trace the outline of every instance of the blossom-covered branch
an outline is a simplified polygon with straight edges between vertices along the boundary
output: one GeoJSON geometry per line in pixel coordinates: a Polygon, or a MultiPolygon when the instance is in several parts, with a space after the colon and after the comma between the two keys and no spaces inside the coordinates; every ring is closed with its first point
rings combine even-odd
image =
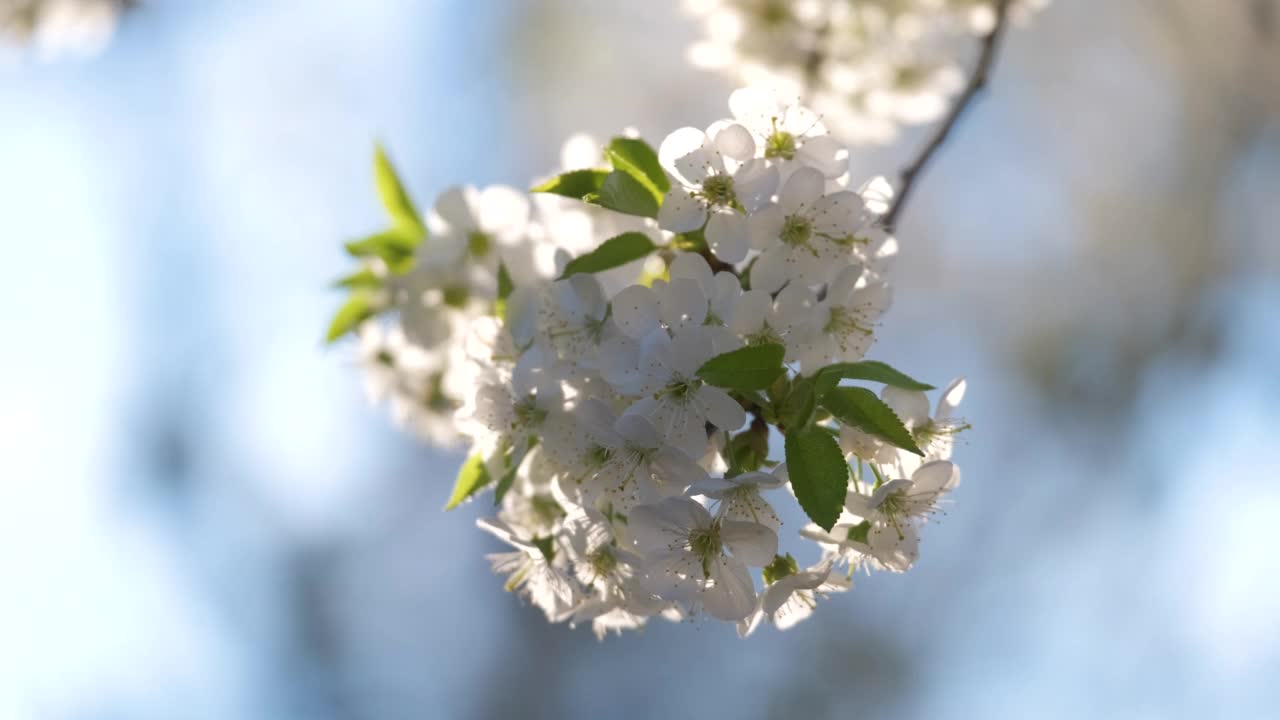
{"type": "Polygon", "coordinates": [[[356,333],[373,396],[389,399],[398,418],[433,442],[471,446],[446,507],[491,493],[497,515],[478,524],[511,548],[488,557],[494,569],[553,622],[590,623],[597,634],[699,615],[734,623],[744,637],[766,622],[784,629],[810,614],[821,596],[850,589],[854,569],[905,572],[918,557],[919,531],[960,480],[951,455],[964,381],[950,383],[931,411],[928,385],[866,356],[890,301],[889,266],[898,246],[880,222],[892,192],[881,177],[850,190],[846,151],[812,110],[763,88],[744,88],[728,99],[732,118],[672,132],[656,150],[639,138],[620,135],[524,193],[512,188],[450,188],[422,215],[383,151],[376,153],[375,172],[392,227],[346,245],[360,267],[337,283],[349,296],[328,329],[330,341],[356,333]],[[783,545],[781,503],[792,503],[811,521],[783,545]]]}
{"type": "Polygon", "coordinates": [[[883,220],[885,227],[891,232],[895,230],[898,219],[909,199],[919,178],[934,156],[948,138],[957,123],[987,84],[995,61],[1007,22],[1011,0],[996,0],[994,26],[982,37],[979,58],[964,89],[955,101],[947,115],[915,158],[900,172],[900,184],[897,194],[883,220]]]}
{"type": "Polygon", "coordinates": [[[728,73],[739,82],[770,86],[786,94],[799,96],[820,115],[833,133],[852,145],[883,144],[896,140],[901,127],[932,123],[944,117],[966,85],[959,58],[968,38],[990,34],[998,16],[1024,17],[1044,6],[1049,0],[806,0],[797,3],[783,0],[683,0],[688,12],[702,20],[705,35],[687,50],[693,65],[728,73]]]}

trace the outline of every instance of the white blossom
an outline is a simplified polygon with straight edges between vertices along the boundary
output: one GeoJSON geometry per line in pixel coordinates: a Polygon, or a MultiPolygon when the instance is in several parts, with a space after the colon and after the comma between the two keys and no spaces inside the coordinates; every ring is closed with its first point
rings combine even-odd
{"type": "Polygon", "coordinates": [[[658,216],[660,228],[678,233],[690,232],[705,227],[706,242],[720,260],[732,264],[742,261],[746,256],[748,240],[747,214],[754,212],[767,203],[777,188],[778,170],[762,158],[756,158],[756,145],[749,131],[737,124],[725,124],[708,134],[693,128],[683,128],[674,132],[664,140],[659,150],[660,161],[677,180],[665,197],[658,216]]]}
{"type": "Polygon", "coordinates": [[[784,558],[780,556],[774,562],[785,567],[785,574],[769,583],[759,598],[758,608],[752,615],[738,624],[739,636],[746,637],[751,635],[763,621],[770,621],[780,630],[787,630],[810,616],[816,608],[818,599],[832,593],[847,591],[853,585],[847,575],[833,574],[834,557],[827,556],[810,568],[799,570],[789,555],[784,558]]]}
{"type": "Polygon", "coordinates": [[[513,547],[515,551],[491,554],[487,556],[495,572],[507,575],[506,589],[511,592],[519,592],[544,612],[550,621],[557,622],[567,617],[579,600],[579,591],[561,563],[556,563],[554,546],[550,538],[524,539],[502,521],[482,518],[477,521],[477,526],[513,547]]]}
{"type": "Polygon", "coordinates": [[[869,495],[855,490],[847,495],[845,506],[850,513],[870,523],[870,527],[866,535],[866,543],[872,556],[889,567],[902,571],[910,567],[919,556],[919,529],[930,516],[937,512],[942,495],[959,485],[959,471],[951,462],[935,461],[923,465],[912,474],[911,478],[890,480],[872,491],[869,495]]]}
{"type": "Polygon", "coordinates": [[[747,616],[754,608],[757,593],[747,570],[747,565],[764,566],[776,555],[777,535],[761,524],[713,518],[700,504],[686,498],[670,498],[659,503],[637,507],[630,515],[629,522],[637,546],[647,559],[642,580],[646,587],[662,598],[694,608],[700,607],[713,617],[728,621],[737,621],[747,616]]]}

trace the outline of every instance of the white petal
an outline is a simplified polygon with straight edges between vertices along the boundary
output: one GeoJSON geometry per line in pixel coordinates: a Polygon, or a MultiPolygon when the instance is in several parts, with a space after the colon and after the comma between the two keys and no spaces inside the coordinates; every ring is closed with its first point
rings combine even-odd
{"type": "Polygon", "coordinates": [[[746,415],[741,405],[720,388],[704,386],[697,391],[697,399],[704,409],[707,419],[719,429],[731,432],[738,430],[746,421],[746,415]]]}
{"type": "MultiPolygon", "coordinates": [[[[665,499],[657,503],[636,507],[633,512],[644,511],[651,514],[651,518],[641,523],[668,530],[689,530],[710,528],[713,521],[707,510],[697,502],[687,498],[679,497],[665,499]]],[[[630,518],[628,518],[628,526],[635,531],[630,518]]]]}
{"type": "Polygon", "coordinates": [[[773,121],[780,118],[782,112],[774,92],[763,86],[756,85],[737,89],[729,96],[729,107],[735,118],[755,132],[767,137],[773,130],[773,121]]]}
{"type": "Polygon", "coordinates": [[[869,180],[860,187],[859,194],[863,197],[865,206],[869,212],[875,215],[884,215],[888,210],[895,193],[891,184],[882,176],[878,176],[869,180]]]}
{"type": "Polygon", "coordinates": [[[620,448],[623,444],[623,439],[614,429],[616,418],[614,414],[603,401],[596,398],[586,398],[577,404],[574,410],[574,415],[582,430],[594,439],[600,445],[611,448],[620,448]]]}
{"type": "Polygon", "coordinates": [[[872,509],[876,509],[880,508],[888,497],[909,492],[912,487],[912,481],[904,479],[893,479],[877,488],[873,491],[869,505],[872,509]]]}
{"type": "Polygon", "coordinates": [[[613,316],[620,329],[629,337],[638,339],[643,337],[657,326],[659,318],[657,298],[651,289],[640,285],[632,285],[619,292],[612,301],[613,316]]]}
{"type": "Polygon", "coordinates": [[[631,407],[614,423],[614,430],[621,436],[628,447],[643,449],[651,449],[658,448],[662,443],[662,437],[643,413],[639,412],[633,412],[631,407]]]}
{"type": "Polygon", "coordinates": [[[740,335],[747,336],[760,332],[764,326],[765,321],[773,307],[773,300],[768,292],[753,288],[742,295],[737,304],[730,327],[732,331],[740,335]]]}
{"type": "Polygon", "coordinates": [[[787,261],[791,254],[789,247],[777,243],[763,252],[751,267],[750,282],[752,290],[759,290],[771,294],[777,292],[788,280],[789,267],[787,261]]]}
{"type": "Polygon", "coordinates": [[[702,483],[707,480],[707,473],[685,453],[677,449],[669,447],[659,449],[654,455],[651,462],[652,468],[658,472],[664,482],[683,489],[695,484],[702,483]]]}
{"type": "Polygon", "coordinates": [[[688,495],[702,495],[717,498],[726,492],[738,489],[740,485],[732,480],[721,477],[707,477],[691,485],[688,489],[688,495]]]}
{"type": "Polygon", "coordinates": [[[702,571],[698,560],[694,554],[686,550],[670,549],[664,546],[656,546],[647,558],[641,577],[641,583],[644,589],[664,599],[679,602],[692,602],[697,596],[699,584],[695,577],[700,577],[702,571]]]}
{"type": "Polygon", "coordinates": [[[774,626],[780,630],[787,630],[812,615],[814,608],[812,601],[804,602],[793,596],[791,601],[774,616],[774,626]]]}
{"type": "Polygon", "coordinates": [[[740,638],[746,638],[753,634],[763,622],[764,615],[758,608],[750,615],[737,623],[737,631],[740,638]]]}
{"type": "Polygon", "coordinates": [[[919,556],[919,537],[915,527],[904,523],[899,529],[883,525],[874,525],[868,534],[868,543],[875,557],[894,572],[906,572],[919,556]]]}
{"type": "Polygon", "coordinates": [[[714,352],[709,335],[700,328],[686,328],[676,333],[660,358],[667,367],[685,377],[693,377],[700,366],[713,356],[714,352]]]}
{"type": "Polygon", "coordinates": [[[703,146],[682,157],[677,158],[675,162],[676,172],[690,185],[701,185],[710,175],[722,173],[724,169],[723,158],[713,146],[703,146]]]}
{"type": "Polygon", "coordinates": [[[463,234],[479,229],[473,208],[478,204],[478,191],[473,186],[454,186],[445,190],[437,197],[434,207],[434,211],[440,218],[446,222],[452,231],[463,234]]]}
{"type": "Polygon", "coordinates": [[[966,391],[967,384],[965,378],[961,377],[954,380],[942,391],[935,414],[936,419],[950,418],[952,414],[962,401],[966,391]]]}
{"type": "Polygon", "coordinates": [[[600,371],[603,378],[622,392],[630,393],[633,385],[643,380],[637,365],[640,354],[640,344],[633,339],[622,336],[616,336],[605,340],[599,348],[600,371]]]}
{"type": "Polygon", "coordinates": [[[779,194],[779,205],[785,215],[800,213],[809,215],[814,211],[817,200],[822,196],[825,186],[825,181],[822,174],[816,170],[806,167],[802,167],[794,172],[783,186],[779,194]]]}
{"type": "Polygon", "coordinates": [[[792,583],[787,582],[792,575],[769,586],[762,595],[760,605],[761,611],[772,618],[784,604],[789,600],[796,589],[792,583]]]}
{"type": "Polygon", "coordinates": [[[666,230],[677,233],[689,232],[697,229],[703,225],[707,215],[707,206],[703,200],[691,194],[689,190],[677,184],[670,189],[665,197],[657,218],[660,227],[666,230]]]}
{"type": "Polygon", "coordinates": [[[823,196],[815,201],[812,215],[815,231],[837,237],[852,235],[859,225],[858,219],[863,209],[862,199],[853,192],[843,191],[823,196]]]}
{"type": "Polygon", "coordinates": [[[764,525],[752,522],[733,520],[727,520],[722,523],[721,534],[722,540],[735,557],[751,566],[762,567],[772,562],[777,553],[778,541],[776,533],[764,525]]]}
{"type": "Polygon", "coordinates": [[[785,474],[779,475],[774,472],[754,471],[749,471],[733,477],[728,481],[736,486],[753,485],[762,490],[778,488],[785,484],[786,480],[785,474]]]}
{"type": "Polygon", "coordinates": [[[734,175],[734,187],[739,201],[748,212],[754,212],[764,206],[771,198],[777,188],[779,180],[777,169],[763,159],[754,159],[745,163],[734,175]]]}
{"type": "Polygon", "coordinates": [[[702,147],[707,139],[704,131],[691,127],[684,127],[676,130],[667,136],[660,145],[658,153],[660,164],[670,172],[676,173],[676,160],[702,147]]]}
{"type": "Polygon", "coordinates": [[[706,228],[706,239],[711,249],[720,260],[726,263],[735,264],[745,259],[748,248],[748,233],[746,217],[734,212],[717,212],[712,214],[706,228]]]}
{"type": "Polygon", "coordinates": [[[779,292],[776,299],[771,323],[780,330],[789,332],[814,317],[814,309],[817,304],[816,296],[813,290],[801,284],[790,284],[779,292]]]}
{"type": "Polygon", "coordinates": [[[749,243],[752,249],[763,250],[778,241],[786,218],[778,205],[769,205],[752,214],[748,220],[749,243]]]}
{"type": "Polygon", "coordinates": [[[710,565],[712,586],[703,592],[703,603],[708,614],[725,621],[737,621],[746,617],[755,609],[756,601],[755,589],[746,567],[739,561],[721,556],[713,561],[710,565]]]}
{"type": "Polygon", "coordinates": [[[714,140],[717,149],[725,156],[741,161],[745,161],[755,157],[756,147],[750,132],[740,124],[731,124],[716,133],[714,140]]]}
{"type": "Polygon", "coordinates": [[[477,220],[480,229],[488,233],[497,233],[518,231],[524,228],[530,214],[530,203],[527,195],[515,188],[499,185],[486,188],[479,195],[479,216],[477,220]]]}
{"type": "Polygon", "coordinates": [[[908,429],[914,429],[919,428],[929,421],[929,402],[926,393],[887,386],[881,394],[881,398],[895,413],[908,429]]]}
{"type": "Polygon", "coordinates": [[[923,465],[913,473],[911,480],[911,493],[935,493],[953,489],[959,484],[959,470],[954,464],[946,461],[934,461],[923,465]]]}
{"type": "Polygon", "coordinates": [[[833,137],[828,135],[824,135],[807,139],[797,150],[796,159],[800,162],[818,171],[826,178],[836,178],[843,174],[848,168],[849,154],[848,149],[833,137]]]}
{"type": "Polygon", "coordinates": [[[673,278],[659,297],[659,307],[661,320],[672,328],[688,325],[701,326],[707,316],[708,303],[703,290],[695,280],[684,278],[673,278]]]}
{"type": "Polygon", "coordinates": [[[712,287],[713,277],[712,272],[707,262],[700,254],[688,252],[681,252],[676,255],[669,268],[668,274],[671,279],[686,278],[696,281],[705,291],[710,292],[712,287]]]}
{"type": "Polygon", "coordinates": [[[842,268],[831,282],[827,296],[835,304],[844,305],[857,284],[862,275],[862,266],[854,264],[842,268]]]}

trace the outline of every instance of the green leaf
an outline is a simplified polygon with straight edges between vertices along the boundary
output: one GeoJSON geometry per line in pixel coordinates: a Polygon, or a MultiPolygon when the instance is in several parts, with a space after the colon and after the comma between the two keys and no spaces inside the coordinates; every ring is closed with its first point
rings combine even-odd
{"type": "Polygon", "coordinates": [[[671,246],[675,249],[688,252],[697,253],[701,253],[709,250],[705,237],[705,228],[699,228],[690,232],[677,234],[671,241],[671,246]]]}
{"type": "Polygon", "coordinates": [[[605,240],[597,249],[585,255],[575,258],[565,265],[564,270],[558,279],[563,279],[579,273],[595,273],[610,269],[644,257],[657,248],[646,234],[639,232],[628,232],[605,240]]]}
{"type": "Polygon", "coordinates": [[[512,486],[516,477],[518,468],[513,466],[507,470],[499,480],[495,487],[494,506],[500,505],[503,499],[512,486]]]}
{"type": "Polygon", "coordinates": [[[869,531],[871,528],[871,523],[865,520],[857,525],[850,527],[847,536],[847,540],[867,544],[869,531]]]}
{"type": "Polygon", "coordinates": [[[935,386],[917,381],[885,363],[877,361],[862,361],[833,364],[821,369],[817,374],[830,378],[857,380],[881,383],[891,386],[909,390],[921,391],[934,390],[935,386]]]}
{"type": "Polygon", "coordinates": [[[606,156],[615,169],[623,171],[635,179],[648,190],[660,204],[670,187],[670,182],[654,150],[642,140],[623,137],[614,137],[606,149],[606,156]]]}
{"type": "Polygon", "coordinates": [[[660,198],[656,198],[646,187],[626,172],[615,170],[607,175],[598,191],[598,204],[603,207],[631,215],[656,218],[659,207],[660,198]]]}
{"type": "Polygon", "coordinates": [[[793,429],[798,430],[807,426],[812,422],[817,402],[817,397],[815,391],[815,380],[811,377],[804,377],[794,380],[781,404],[780,418],[785,428],[789,431],[793,429]]]}
{"type": "Polygon", "coordinates": [[[360,324],[377,313],[379,308],[368,293],[358,292],[351,296],[348,300],[336,313],[326,333],[326,343],[332,343],[354,330],[360,324]]]}
{"type": "Polygon", "coordinates": [[[821,402],[822,406],[844,424],[855,427],[883,439],[896,446],[922,456],[923,452],[917,446],[912,436],[892,409],[871,391],[865,388],[855,387],[838,387],[826,393],[821,402]]]}
{"type": "Polygon", "coordinates": [[[353,289],[380,289],[383,285],[384,279],[369,269],[366,268],[343,277],[334,282],[334,287],[338,288],[353,289]]]}
{"type": "Polygon", "coordinates": [[[396,274],[402,274],[412,267],[414,256],[421,239],[412,237],[409,231],[393,228],[345,244],[346,251],[352,256],[358,258],[377,257],[385,263],[390,271],[396,274]]]}
{"type": "Polygon", "coordinates": [[[799,430],[787,432],[784,443],[788,474],[794,492],[802,508],[811,520],[828,532],[834,526],[844,505],[848,484],[849,468],[835,438],[816,426],[810,426],[799,430]]]}
{"type": "Polygon", "coordinates": [[[499,300],[506,300],[510,295],[514,288],[512,280],[504,262],[500,261],[498,267],[497,290],[499,300]]]}
{"type": "Polygon", "coordinates": [[[599,191],[605,179],[609,174],[608,170],[586,169],[566,172],[532,188],[530,192],[541,193],[550,193],[581,200],[599,191]]]}
{"type": "Polygon", "coordinates": [[[720,387],[743,391],[762,390],[767,388],[786,370],[782,365],[785,349],[781,344],[764,344],[741,348],[712,358],[703,364],[696,373],[707,383],[720,387]]]}
{"type": "Polygon", "coordinates": [[[539,443],[537,437],[530,437],[527,444],[517,458],[514,451],[508,452],[504,458],[506,470],[495,487],[494,505],[499,506],[507,493],[512,487],[518,471],[532,449],[539,443]]]}
{"type": "Polygon", "coordinates": [[[541,552],[548,563],[552,562],[555,557],[555,549],[554,538],[548,536],[534,537],[531,541],[541,552]]]}
{"type": "Polygon", "coordinates": [[[444,509],[449,510],[457,506],[483,488],[491,483],[492,479],[488,471],[483,456],[476,454],[469,457],[460,469],[450,498],[444,509]]]}
{"type": "Polygon", "coordinates": [[[374,170],[377,189],[383,204],[395,227],[406,230],[419,240],[426,236],[426,229],[422,219],[405,189],[394,167],[381,144],[375,147],[374,170]]]}
{"type": "Polygon", "coordinates": [[[725,476],[735,476],[745,472],[755,471],[762,467],[768,458],[769,446],[767,425],[759,423],[733,437],[728,444],[726,452],[729,469],[725,476]]]}

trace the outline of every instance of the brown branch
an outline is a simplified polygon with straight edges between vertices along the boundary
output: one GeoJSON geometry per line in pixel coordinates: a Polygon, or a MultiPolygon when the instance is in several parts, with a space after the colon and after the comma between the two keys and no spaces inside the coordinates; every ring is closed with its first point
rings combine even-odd
{"type": "Polygon", "coordinates": [[[987,84],[1007,22],[1011,0],[995,0],[996,17],[994,27],[981,40],[980,56],[965,88],[933,135],[916,158],[901,171],[901,185],[890,208],[881,221],[884,227],[891,232],[895,230],[897,222],[919,178],[936,153],[945,142],[959,120],[987,84]]]}

